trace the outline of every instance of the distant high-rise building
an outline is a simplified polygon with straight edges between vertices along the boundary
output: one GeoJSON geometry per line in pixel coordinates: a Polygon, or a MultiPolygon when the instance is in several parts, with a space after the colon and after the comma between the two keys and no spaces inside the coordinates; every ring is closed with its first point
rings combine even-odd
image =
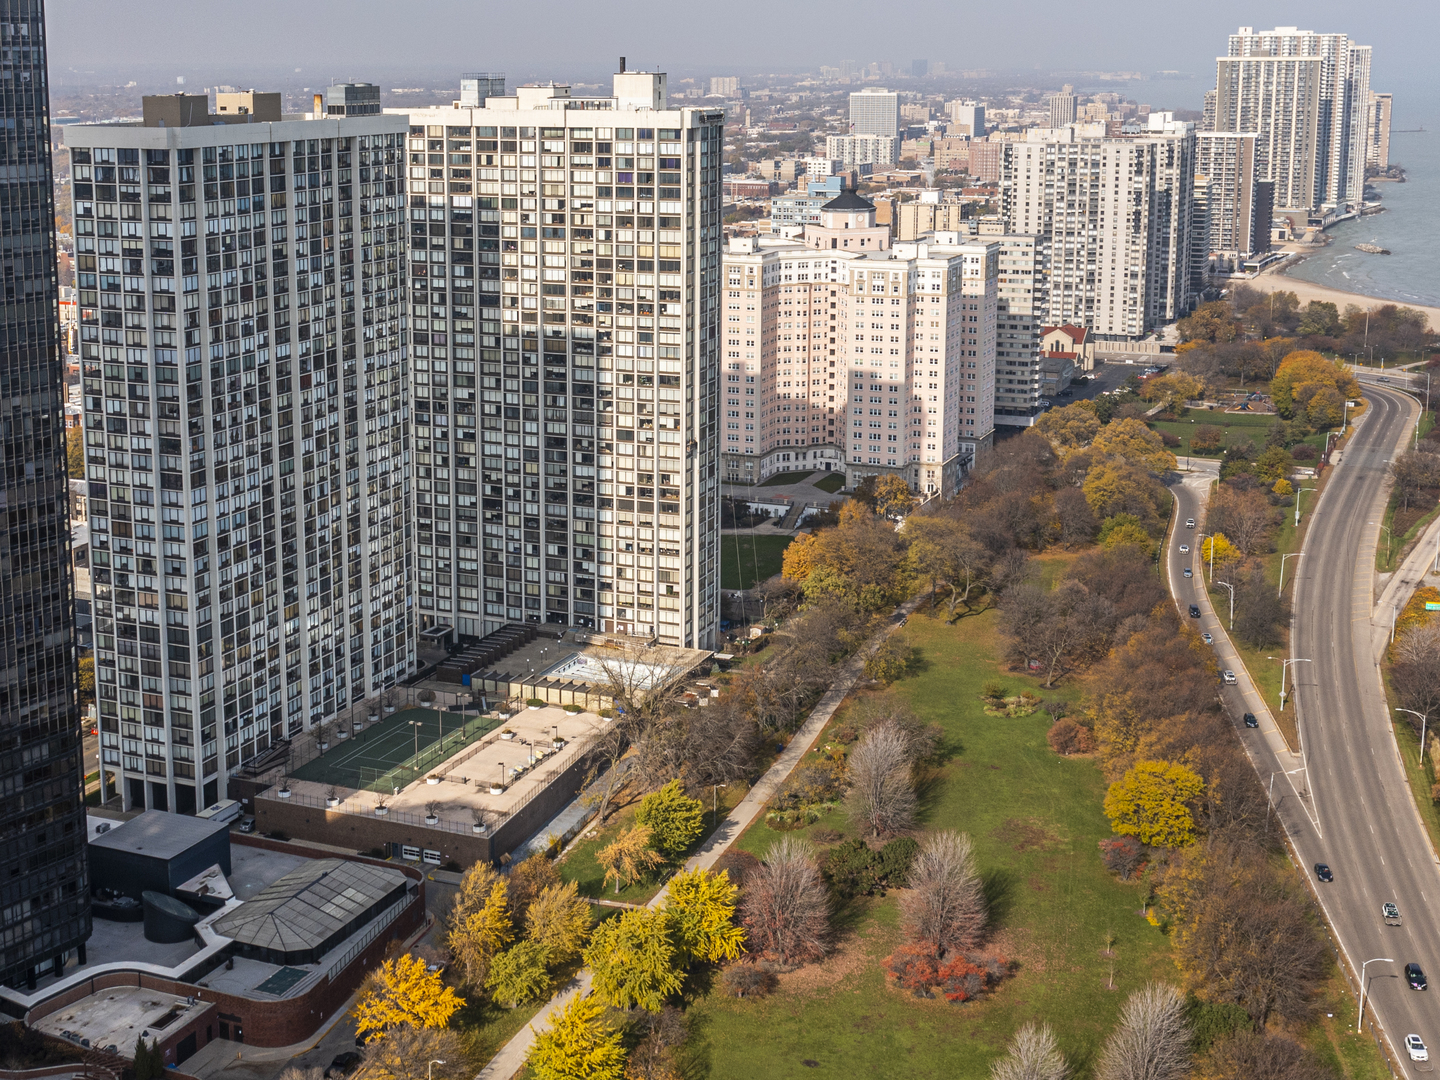
{"type": "Polygon", "coordinates": [[[988,229],[989,222],[981,222],[980,238],[998,243],[997,334],[995,391],[995,424],[1010,427],[1032,425],[1040,413],[1041,382],[1039,353],[1040,329],[1047,310],[1047,280],[1044,270],[1044,246],[1036,235],[998,233],[1003,226],[998,220],[988,229]]]}
{"type": "MultiPolygon", "coordinates": [[[[118,781],[125,806],[191,813],[227,796],[226,780],[242,762],[386,689],[413,671],[416,657],[414,479],[410,440],[409,334],[424,320],[406,318],[405,119],[373,113],[374,87],[354,83],[326,93],[328,117],[260,122],[252,116],[207,114],[203,98],[145,98],[143,113],[155,123],[76,125],[64,129],[72,164],[94,601],[94,635],[103,785],[118,781]]],[[[454,379],[457,403],[474,377],[454,379]]]]}
{"type": "Polygon", "coordinates": [[[416,480],[417,610],[422,626],[451,625],[465,635],[482,635],[510,621],[579,626],[695,648],[713,648],[719,625],[719,298],[723,111],[669,106],[664,73],[625,71],[621,66],[609,95],[573,96],[568,85],[523,86],[478,108],[409,110],[413,421],[416,480]]]}
{"type": "Polygon", "coordinates": [[[1256,175],[1256,135],[1249,133],[1219,132],[1196,132],[1195,169],[1197,191],[1202,177],[1205,184],[1204,224],[1193,231],[1192,248],[1198,258],[1219,257],[1228,269],[1237,269],[1240,260],[1269,250],[1271,206],[1261,205],[1269,201],[1258,189],[1261,184],[1256,175]]]}
{"type": "Polygon", "coordinates": [[[489,97],[505,97],[506,74],[504,73],[470,73],[461,75],[459,106],[463,108],[482,108],[489,97]]]}
{"type": "Polygon", "coordinates": [[[1174,121],[1170,113],[1151,113],[1146,130],[1132,134],[1109,136],[1105,125],[1076,125],[1056,131],[1032,128],[1025,142],[1005,142],[1001,182],[1005,233],[1037,235],[1045,274],[1046,324],[1085,326],[1098,335],[1119,339],[1136,339],[1184,315],[1190,307],[1190,233],[1195,144],[1193,125],[1174,121]]]}
{"type": "Polygon", "coordinates": [[[1077,119],[1078,99],[1072,91],[1072,87],[1068,85],[1059,93],[1048,96],[1049,118],[1049,128],[1054,129],[1060,129],[1074,123],[1077,119]]]}
{"type": "Polygon", "coordinates": [[[724,257],[727,312],[735,313],[724,340],[725,475],[733,482],[751,482],[790,468],[844,469],[851,485],[870,475],[900,475],[915,491],[952,493],[976,457],[992,445],[994,419],[997,246],[991,239],[947,236],[891,246],[887,227],[877,225],[875,205],[847,190],[823,207],[819,225],[807,225],[802,238],[731,239],[724,257]],[[740,323],[741,311],[755,311],[756,323],[740,323]]]}
{"type": "Polygon", "coordinates": [[[1393,98],[1390,93],[1372,93],[1367,144],[1367,164],[1373,165],[1382,170],[1388,168],[1391,121],[1393,98]]]}
{"type": "Polygon", "coordinates": [[[911,73],[912,77],[920,78],[925,77],[929,74],[930,65],[928,60],[922,59],[916,59],[911,61],[911,73]]]}
{"type": "Polygon", "coordinates": [[[738,77],[730,76],[728,77],[711,77],[709,81],[709,95],[728,99],[737,97],[739,93],[739,84],[738,77]]]}
{"type": "Polygon", "coordinates": [[[1266,133],[1278,129],[1292,139],[1294,155],[1304,152],[1313,158],[1315,193],[1311,203],[1281,201],[1282,207],[1297,208],[1354,204],[1362,200],[1369,118],[1371,47],[1356,45],[1347,34],[1323,34],[1288,26],[1260,32],[1243,26],[1229,37],[1227,56],[1222,58],[1217,83],[1217,113],[1214,130],[1258,131],[1261,137],[1256,147],[1263,178],[1275,181],[1277,200],[1294,199],[1301,193],[1288,181],[1280,161],[1287,156],[1266,133]],[[1277,64],[1254,63],[1239,71],[1223,62],[1305,57],[1319,61],[1314,94],[1313,146],[1309,132],[1299,130],[1301,123],[1310,128],[1309,89],[1298,76],[1287,73],[1277,64]],[[1230,123],[1226,112],[1246,111],[1245,93],[1264,99],[1260,125],[1230,123]],[[1231,99],[1227,101],[1226,84],[1232,86],[1231,99]],[[1232,98],[1238,88],[1241,101],[1232,98]],[[1291,120],[1290,109],[1299,113],[1291,120]],[[1267,84],[1279,80],[1274,89],[1267,84]]]}
{"type": "Polygon", "coordinates": [[[951,118],[950,135],[964,135],[977,139],[985,135],[985,105],[970,100],[949,102],[947,108],[951,118]]]}
{"type": "Polygon", "coordinates": [[[899,94],[882,88],[868,87],[850,95],[850,134],[855,135],[875,135],[887,137],[898,136],[900,128],[899,94]]]}
{"type": "Polygon", "coordinates": [[[0,230],[8,256],[0,310],[4,323],[0,368],[7,391],[3,436],[5,514],[0,519],[5,565],[0,580],[3,674],[0,680],[0,731],[4,734],[3,779],[5,795],[0,826],[8,840],[0,861],[0,923],[4,936],[0,982],[33,987],[38,969],[49,963],[58,974],[72,949],[82,954],[92,928],[86,863],[80,723],[76,694],[75,616],[70,551],[65,429],[65,375],[60,349],[45,24],[43,0],[0,0],[0,34],[8,59],[0,112],[6,126],[5,181],[0,187],[0,230]]]}
{"type": "Polygon", "coordinates": [[[1313,56],[1219,57],[1216,103],[1213,131],[1256,132],[1256,176],[1273,182],[1278,207],[1308,211],[1322,203],[1319,146],[1322,60],[1313,56]]]}
{"type": "Polygon", "coordinates": [[[901,140],[895,136],[871,135],[855,135],[841,136],[831,135],[826,138],[826,158],[843,162],[845,168],[868,164],[884,168],[891,167],[898,163],[901,140]]]}

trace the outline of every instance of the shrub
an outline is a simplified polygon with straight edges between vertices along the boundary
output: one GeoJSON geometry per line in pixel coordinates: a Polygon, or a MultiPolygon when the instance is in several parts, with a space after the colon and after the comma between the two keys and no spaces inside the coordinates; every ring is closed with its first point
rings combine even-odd
{"type": "Polygon", "coordinates": [[[839,845],[829,851],[824,860],[822,870],[835,892],[845,898],[878,893],[883,895],[885,888],[903,885],[919,846],[913,838],[899,836],[877,851],[871,849],[861,840],[853,839],[839,845]]]}
{"type": "Polygon", "coordinates": [[[982,687],[982,697],[995,700],[1003,700],[1006,695],[1006,687],[1004,683],[998,680],[991,679],[985,682],[982,687]]]}
{"type": "Polygon", "coordinates": [[[1123,880],[1127,880],[1142,870],[1146,863],[1148,852],[1145,846],[1131,835],[1117,838],[1099,840],[1102,861],[1107,870],[1118,875],[1123,880]]]}
{"type": "Polygon", "coordinates": [[[1089,753],[1095,750],[1095,742],[1093,734],[1090,729],[1067,717],[1063,717],[1051,725],[1047,735],[1047,742],[1054,751],[1065,756],[1080,753],[1089,753]]]}
{"type": "Polygon", "coordinates": [[[733,964],[727,967],[722,974],[722,982],[727,992],[740,998],[765,996],[774,990],[778,981],[775,973],[766,966],[754,963],[743,962],[733,964]]]}
{"type": "Polygon", "coordinates": [[[1182,445],[1182,440],[1177,436],[1168,432],[1162,431],[1160,433],[1163,445],[1168,448],[1176,448],[1182,445]]]}
{"type": "Polygon", "coordinates": [[[773,804],[777,808],[788,809],[811,804],[835,801],[839,797],[843,770],[841,763],[829,759],[822,761],[802,764],[789,776],[777,794],[773,804]]]}
{"type": "Polygon", "coordinates": [[[542,707],[547,704],[543,699],[535,698],[526,699],[526,705],[530,707],[542,707]]]}
{"type": "Polygon", "coordinates": [[[898,985],[919,997],[932,998],[938,992],[953,1004],[976,999],[999,983],[1005,972],[1005,965],[998,959],[977,954],[959,954],[942,961],[921,944],[908,944],[883,961],[886,970],[895,977],[898,985]]]}
{"type": "Polygon", "coordinates": [[[1293,447],[1290,452],[1292,459],[1297,462],[1309,462],[1317,460],[1319,456],[1319,450],[1314,446],[1307,443],[1303,443],[1293,447]]]}

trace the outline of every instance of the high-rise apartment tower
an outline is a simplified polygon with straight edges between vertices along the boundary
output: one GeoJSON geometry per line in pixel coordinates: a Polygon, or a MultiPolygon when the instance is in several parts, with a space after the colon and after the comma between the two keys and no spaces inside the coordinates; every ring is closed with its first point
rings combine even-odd
{"type": "Polygon", "coordinates": [[[409,111],[409,227],[416,464],[418,608],[422,626],[453,625],[463,634],[483,634],[509,621],[577,625],[691,647],[712,648],[718,628],[718,305],[723,112],[667,106],[665,74],[623,71],[609,96],[580,98],[563,85],[525,86],[478,109],[459,107],[409,111]]]}
{"type": "Polygon", "coordinates": [[[74,605],[70,562],[64,414],[65,380],[60,352],[44,8],[42,0],[0,0],[0,36],[7,60],[0,105],[6,129],[0,144],[0,234],[4,240],[6,271],[0,303],[5,333],[0,344],[0,377],[5,384],[6,414],[0,441],[4,458],[3,572],[0,576],[0,657],[0,771],[6,792],[0,819],[7,841],[0,864],[0,927],[3,931],[3,983],[34,985],[36,969],[48,962],[59,970],[70,950],[83,951],[92,926],[86,872],[80,724],[75,682],[74,605]]]}
{"type": "Polygon", "coordinates": [[[868,87],[850,95],[850,133],[856,135],[875,135],[893,137],[900,135],[900,123],[899,94],[882,88],[868,87]]]}
{"type": "MultiPolygon", "coordinates": [[[[72,163],[102,771],[106,786],[118,780],[126,807],[192,812],[225,797],[228,772],[272,745],[392,685],[415,668],[414,532],[405,284],[408,263],[404,168],[406,122],[368,109],[374,98],[363,85],[354,93],[332,87],[326,98],[348,114],[304,121],[264,113],[209,115],[204,96],[146,98],[147,123],[68,127],[72,163]]],[[[455,392],[474,399],[474,362],[455,367],[455,392]]]]}

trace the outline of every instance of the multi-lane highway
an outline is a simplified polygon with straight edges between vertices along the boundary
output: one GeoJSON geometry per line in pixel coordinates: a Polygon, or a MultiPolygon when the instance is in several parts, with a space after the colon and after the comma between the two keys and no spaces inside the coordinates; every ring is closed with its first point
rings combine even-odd
{"type": "Polygon", "coordinates": [[[1290,667],[1295,695],[1286,708],[1298,708],[1301,747],[1288,749],[1271,719],[1278,701],[1261,701],[1223,632],[1229,604],[1222,596],[1218,618],[1204,594],[1199,553],[1206,493],[1215,473],[1192,474],[1172,487],[1177,499],[1176,525],[1169,540],[1168,576],[1183,616],[1192,602],[1202,607],[1202,628],[1214,634],[1221,667],[1236,670],[1239,682],[1220,691],[1265,786],[1273,785],[1276,809],[1353,970],[1372,958],[1390,958],[1367,966],[1367,1014],[1373,1009],[1406,1076],[1428,1074],[1435,1066],[1411,1064],[1404,1051],[1404,1035],[1417,1032],[1429,1046],[1432,1057],[1440,1057],[1440,984],[1427,993],[1408,989],[1403,965],[1417,961],[1431,979],[1440,978],[1440,869],[1404,778],[1377,663],[1390,621],[1374,615],[1374,550],[1388,489],[1384,482],[1389,461],[1409,436],[1419,408],[1405,395],[1374,386],[1367,388],[1368,407],[1314,507],[1303,558],[1290,560],[1286,575],[1295,574],[1291,656],[1301,660],[1290,667]],[[1402,926],[1385,926],[1380,907],[1387,900],[1400,906],[1402,926]],[[1312,864],[1326,862],[1335,872],[1332,884],[1316,883],[1312,864]],[[1246,710],[1261,718],[1258,730],[1239,727],[1239,719],[1246,710]],[[1198,520],[1195,530],[1184,527],[1188,517],[1198,520]],[[1196,577],[1182,577],[1188,564],[1196,577]]]}

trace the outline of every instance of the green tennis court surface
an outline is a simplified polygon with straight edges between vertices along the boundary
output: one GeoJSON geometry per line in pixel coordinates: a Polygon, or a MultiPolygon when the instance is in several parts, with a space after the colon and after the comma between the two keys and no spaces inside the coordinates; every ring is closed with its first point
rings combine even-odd
{"type": "Polygon", "coordinates": [[[501,724],[499,719],[417,708],[402,709],[342,741],[331,735],[331,749],[302,763],[293,763],[288,774],[296,779],[340,787],[378,791],[389,791],[407,786],[501,724]]]}

